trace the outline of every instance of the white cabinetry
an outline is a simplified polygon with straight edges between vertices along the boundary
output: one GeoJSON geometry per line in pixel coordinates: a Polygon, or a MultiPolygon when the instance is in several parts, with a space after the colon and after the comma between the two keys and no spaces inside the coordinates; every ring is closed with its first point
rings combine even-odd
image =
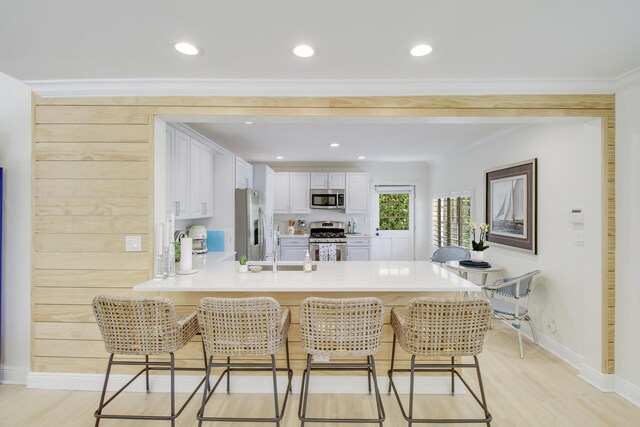
{"type": "Polygon", "coordinates": [[[346,172],[346,199],[345,214],[368,214],[369,210],[369,201],[370,197],[369,190],[369,173],[353,172],[346,172]]]}
{"type": "Polygon", "coordinates": [[[214,181],[213,177],[214,157],[214,151],[210,146],[191,137],[191,148],[190,191],[191,218],[208,217],[212,216],[213,208],[213,189],[214,181]]]}
{"type": "Polygon", "coordinates": [[[320,172],[312,172],[310,175],[310,189],[345,189],[345,173],[335,172],[328,173],[320,172]]]}
{"type": "Polygon", "coordinates": [[[307,251],[309,248],[309,238],[300,236],[301,237],[294,236],[290,237],[280,237],[280,260],[285,261],[303,261],[307,251]]]}
{"type": "Polygon", "coordinates": [[[273,179],[274,196],[274,200],[273,213],[289,213],[289,172],[276,172],[273,179]]]}
{"type": "Polygon", "coordinates": [[[290,188],[289,196],[290,204],[290,213],[310,213],[310,174],[303,172],[291,172],[289,177],[290,183],[289,182],[290,188]]]}
{"type": "Polygon", "coordinates": [[[278,172],[274,174],[274,213],[310,213],[310,174],[306,172],[278,172]]]}
{"type": "Polygon", "coordinates": [[[273,252],[273,235],[274,191],[274,171],[268,165],[253,165],[253,185],[255,189],[261,191],[263,195],[263,209],[265,217],[265,253],[270,254],[273,252]]]}
{"type": "Polygon", "coordinates": [[[240,189],[253,188],[253,166],[244,160],[236,156],[236,188],[240,189]]]}
{"type": "Polygon", "coordinates": [[[355,237],[347,236],[347,261],[369,261],[371,248],[370,247],[370,237],[355,237]]]}
{"type": "Polygon", "coordinates": [[[178,129],[167,126],[167,163],[168,167],[167,182],[167,211],[174,213],[177,219],[188,219],[208,217],[212,216],[213,208],[213,172],[215,151],[208,143],[199,140],[178,129]]]}

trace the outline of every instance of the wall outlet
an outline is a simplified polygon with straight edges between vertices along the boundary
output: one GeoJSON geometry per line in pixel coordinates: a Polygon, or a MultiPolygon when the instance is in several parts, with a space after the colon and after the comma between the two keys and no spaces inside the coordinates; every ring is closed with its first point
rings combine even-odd
{"type": "Polygon", "coordinates": [[[575,234],[575,245],[578,246],[584,246],[585,242],[584,232],[582,231],[576,231],[575,234]]]}
{"type": "Polygon", "coordinates": [[[125,251],[128,252],[140,252],[141,250],[141,236],[126,236],[125,239],[125,251]]]}
{"type": "Polygon", "coordinates": [[[330,361],[330,357],[328,356],[313,355],[313,360],[314,362],[323,363],[327,363],[330,361]]]}
{"type": "Polygon", "coordinates": [[[555,333],[557,332],[557,327],[555,321],[556,320],[552,320],[548,325],[550,332],[555,333]]]}

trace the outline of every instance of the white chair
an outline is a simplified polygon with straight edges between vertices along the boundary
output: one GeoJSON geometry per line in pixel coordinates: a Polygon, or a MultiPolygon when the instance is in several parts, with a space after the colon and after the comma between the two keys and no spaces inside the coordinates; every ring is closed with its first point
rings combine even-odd
{"type": "Polygon", "coordinates": [[[455,246],[448,246],[446,247],[442,247],[436,250],[432,256],[430,261],[439,263],[442,265],[449,261],[459,261],[466,260],[470,259],[470,252],[466,249],[461,247],[455,246]]]}
{"type": "Polygon", "coordinates": [[[490,301],[494,315],[498,318],[505,320],[517,331],[520,353],[520,357],[524,359],[521,330],[521,321],[528,321],[535,344],[538,344],[533,325],[528,314],[528,300],[534,276],[540,273],[539,269],[516,277],[509,277],[498,280],[493,285],[489,285],[482,287],[488,300],[490,301]]]}

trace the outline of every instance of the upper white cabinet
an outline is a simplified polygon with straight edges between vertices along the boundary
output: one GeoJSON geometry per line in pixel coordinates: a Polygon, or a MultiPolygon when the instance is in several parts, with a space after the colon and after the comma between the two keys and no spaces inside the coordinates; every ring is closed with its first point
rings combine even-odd
{"type": "Polygon", "coordinates": [[[345,213],[350,214],[367,214],[369,210],[369,174],[360,172],[346,172],[346,187],[345,191],[346,195],[346,200],[345,213]]]}
{"type": "Polygon", "coordinates": [[[273,213],[289,213],[289,172],[275,172],[273,180],[274,196],[274,200],[273,213]]]}
{"type": "Polygon", "coordinates": [[[202,217],[211,217],[213,212],[214,160],[214,150],[208,145],[192,138],[191,147],[191,192],[190,197],[191,215],[193,218],[202,217]]]}
{"type": "Polygon", "coordinates": [[[345,189],[345,173],[335,172],[326,173],[324,172],[311,172],[310,177],[310,189],[345,189]]]}
{"type": "Polygon", "coordinates": [[[174,213],[177,219],[186,219],[210,217],[213,211],[214,161],[215,150],[208,143],[199,140],[178,129],[167,125],[167,163],[168,167],[167,180],[167,212],[174,213]]]}
{"type": "Polygon", "coordinates": [[[310,174],[303,172],[290,172],[290,213],[310,213],[310,174]]]}
{"type": "Polygon", "coordinates": [[[274,175],[274,213],[310,213],[310,173],[306,172],[276,172],[274,175]]]}
{"type": "Polygon", "coordinates": [[[190,140],[189,136],[175,129],[167,127],[167,149],[169,168],[167,186],[167,211],[175,213],[176,218],[189,218],[190,205],[189,204],[189,195],[190,175],[189,171],[190,157],[190,140]]]}
{"type": "Polygon", "coordinates": [[[236,188],[240,189],[253,188],[253,166],[249,163],[242,159],[236,156],[236,188]]]}

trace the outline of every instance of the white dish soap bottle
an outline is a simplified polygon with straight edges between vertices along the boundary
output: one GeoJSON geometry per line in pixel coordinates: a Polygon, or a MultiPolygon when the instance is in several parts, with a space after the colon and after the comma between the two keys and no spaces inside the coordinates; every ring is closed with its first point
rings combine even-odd
{"type": "Polygon", "coordinates": [[[309,250],[307,250],[303,262],[303,271],[307,273],[310,272],[312,272],[312,261],[309,252],[309,250]]]}

